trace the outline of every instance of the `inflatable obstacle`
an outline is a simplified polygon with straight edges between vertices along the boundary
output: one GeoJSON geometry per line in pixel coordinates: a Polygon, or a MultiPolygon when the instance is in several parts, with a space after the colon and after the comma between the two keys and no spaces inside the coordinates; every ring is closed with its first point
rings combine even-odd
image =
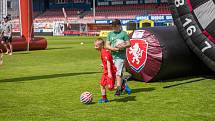
{"type": "Polygon", "coordinates": [[[209,69],[204,67],[202,63],[188,47],[183,39],[180,35],[175,26],[170,27],[155,27],[145,28],[142,30],[136,30],[132,33],[131,38],[131,47],[126,50],[127,61],[126,62],[126,70],[131,74],[134,79],[147,82],[152,81],[178,77],[192,75],[207,73],[209,69]]]}
{"type": "Polygon", "coordinates": [[[183,38],[191,49],[208,67],[215,72],[215,20],[215,1],[213,0],[168,0],[170,4],[171,9],[174,22],[176,25],[180,34],[181,34],[183,38]]]}
{"type": "MultiPolygon", "coordinates": [[[[18,51],[31,50],[46,49],[47,47],[47,42],[45,38],[39,37],[34,37],[33,34],[33,16],[32,18],[33,13],[32,4],[32,0],[19,0],[19,13],[21,28],[21,36],[19,37],[15,37],[12,39],[13,51],[18,51]]],[[[5,49],[4,47],[1,43],[0,45],[0,49],[1,49],[5,51],[5,49]]],[[[1,38],[0,40],[1,42],[1,38]]]]}
{"type": "MultiPolygon", "coordinates": [[[[39,37],[35,37],[34,39],[33,37],[29,44],[29,50],[42,50],[47,48],[47,42],[45,38],[39,37]]],[[[12,41],[13,49],[13,51],[25,51],[27,50],[28,42],[22,38],[20,37],[14,37],[12,41]]],[[[0,50],[1,48],[4,52],[6,51],[3,45],[0,43],[0,50]]],[[[0,41],[2,41],[1,38],[0,41]]]]}

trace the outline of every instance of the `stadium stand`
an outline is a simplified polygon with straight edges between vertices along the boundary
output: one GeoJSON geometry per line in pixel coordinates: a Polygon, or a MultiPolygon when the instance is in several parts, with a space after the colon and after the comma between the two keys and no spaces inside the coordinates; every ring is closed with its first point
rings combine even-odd
{"type": "MultiPolygon", "coordinates": [[[[52,24],[53,27],[55,22],[60,22],[76,24],[91,24],[96,23],[95,21],[99,20],[103,20],[108,21],[112,19],[130,20],[134,20],[141,21],[136,19],[138,18],[136,17],[143,16],[164,15],[168,14],[170,15],[171,13],[168,7],[167,0],[107,0],[109,1],[101,0],[97,0],[96,6],[95,9],[95,15],[94,17],[93,10],[93,5],[91,0],[64,0],[33,0],[33,7],[34,11],[33,16],[35,25],[34,28],[37,32],[46,31],[50,31],[52,27],[46,28],[47,27],[42,27],[43,30],[40,30],[42,25],[48,25],[52,24]],[[65,18],[62,8],[64,8],[66,13],[67,17],[65,18]]],[[[15,15],[14,16],[12,21],[13,25],[13,31],[17,33],[20,29],[19,28],[19,15],[15,15]]],[[[94,33],[96,29],[89,29],[94,27],[86,27],[88,32],[94,33]]],[[[13,13],[17,13],[18,14],[17,9],[19,8],[15,8],[13,13]]],[[[75,31],[79,31],[79,29],[75,29],[75,31]]],[[[12,1],[17,3],[17,0],[12,1]]],[[[85,35],[84,31],[82,35],[85,35]]],[[[87,35],[92,35],[88,33],[87,33],[87,35]]],[[[69,30],[68,33],[70,33],[69,30]]]]}
{"type": "MultiPolygon", "coordinates": [[[[96,14],[95,19],[112,19],[116,18],[121,19],[128,19],[135,18],[135,16],[138,16],[148,14],[170,14],[167,4],[159,4],[161,5],[155,4],[144,4],[140,5],[124,5],[106,6],[97,6],[96,9],[96,14]]],[[[64,17],[62,11],[62,10],[57,9],[55,10],[48,10],[46,11],[41,15],[36,18],[36,20],[50,20],[48,19],[55,20],[62,20],[64,17]]],[[[84,11],[80,9],[66,9],[66,12],[69,19],[70,20],[78,19],[79,20],[81,19],[78,12],[82,11],[84,11]]],[[[93,16],[93,11],[86,11],[82,12],[83,18],[83,19],[88,20],[94,19],[93,16]]]]}

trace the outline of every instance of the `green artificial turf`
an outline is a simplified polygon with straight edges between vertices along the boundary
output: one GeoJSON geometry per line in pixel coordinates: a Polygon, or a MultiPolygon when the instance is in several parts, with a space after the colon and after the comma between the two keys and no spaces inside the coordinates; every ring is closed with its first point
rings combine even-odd
{"type": "Polygon", "coordinates": [[[215,121],[215,79],[202,77],[201,76],[189,78],[181,78],[150,83],[145,83],[132,80],[128,82],[132,90],[131,96],[126,94],[119,97],[115,97],[113,92],[108,91],[107,95],[110,102],[106,104],[98,104],[98,101],[101,97],[99,84],[99,80],[102,74],[102,70],[99,65],[101,64],[99,52],[95,51],[93,45],[93,40],[97,37],[46,37],[48,40],[48,46],[47,50],[42,50],[26,52],[15,52],[13,56],[5,55],[4,58],[4,64],[0,68],[0,121],[215,121]],[[89,105],[82,104],[79,99],[80,94],[85,91],[90,91],[93,95],[93,103],[89,105]],[[83,45],[79,44],[84,41],[83,45]]]}

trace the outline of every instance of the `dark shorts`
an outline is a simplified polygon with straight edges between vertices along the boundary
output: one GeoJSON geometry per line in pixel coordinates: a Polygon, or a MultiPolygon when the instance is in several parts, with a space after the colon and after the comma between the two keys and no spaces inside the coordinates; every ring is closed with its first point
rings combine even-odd
{"type": "Polygon", "coordinates": [[[2,39],[5,43],[12,42],[12,37],[3,36],[2,39]]]}

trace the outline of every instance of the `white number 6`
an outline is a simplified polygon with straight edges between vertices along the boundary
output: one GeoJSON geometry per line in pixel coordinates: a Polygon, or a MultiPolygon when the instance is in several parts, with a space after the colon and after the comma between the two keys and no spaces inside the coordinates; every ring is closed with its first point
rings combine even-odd
{"type": "Polygon", "coordinates": [[[190,26],[187,28],[187,32],[188,36],[190,36],[194,33],[192,32],[196,32],[196,27],[194,26],[190,26]]]}
{"type": "Polygon", "coordinates": [[[175,6],[178,7],[184,5],[184,0],[175,0],[175,6]]]}

